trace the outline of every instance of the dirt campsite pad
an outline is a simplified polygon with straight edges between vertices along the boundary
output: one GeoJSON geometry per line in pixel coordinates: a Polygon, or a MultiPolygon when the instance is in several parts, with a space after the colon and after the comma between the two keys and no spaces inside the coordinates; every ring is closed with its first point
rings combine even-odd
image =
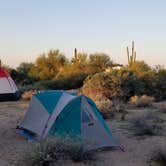
{"type": "MultiPolygon", "coordinates": [[[[166,141],[165,136],[149,136],[143,139],[139,139],[136,137],[134,137],[132,131],[130,131],[129,119],[143,114],[150,110],[130,110],[127,116],[126,120],[123,121],[115,118],[107,121],[108,124],[112,130],[114,136],[118,143],[122,145],[125,149],[125,153],[119,150],[114,150],[100,151],[97,155],[99,160],[94,163],[90,164],[84,163],[75,163],[71,162],[67,163],[64,162],[64,165],[78,165],[76,166],[85,165],[92,165],[115,166],[150,166],[149,160],[150,158],[150,153],[154,150],[159,146],[166,147],[166,141]]],[[[32,150],[33,143],[27,140],[20,136],[15,128],[20,121],[23,117],[26,111],[29,102],[18,101],[20,102],[4,102],[0,103],[0,166],[31,166],[30,154],[32,150]]],[[[164,115],[166,118],[166,114],[163,114],[164,115]]]]}

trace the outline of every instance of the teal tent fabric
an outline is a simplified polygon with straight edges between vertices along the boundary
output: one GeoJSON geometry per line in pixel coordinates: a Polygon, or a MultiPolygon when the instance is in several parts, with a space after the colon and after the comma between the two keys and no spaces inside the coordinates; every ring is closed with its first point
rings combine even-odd
{"type": "Polygon", "coordinates": [[[57,119],[54,123],[49,133],[52,135],[58,135],[62,136],[66,135],[72,137],[74,136],[79,137],[81,134],[81,97],[77,97],[79,98],[74,99],[70,102],[68,104],[63,110],[60,114],[57,119]],[[72,110],[74,111],[71,111],[72,110]]]}
{"type": "Polygon", "coordinates": [[[44,92],[36,94],[35,95],[38,99],[43,105],[50,114],[52,113],[60,98],[63,93],[63,91],[56,91],[58,92],[52,91],[47,91],[49,92],[44,92]]]}
{"type": "MultiPolygon", "coordinates": [[[[37,97],[38,99],[41,103],[46,109],[50,114],[52,113],[55,107],[59,101],[60,98],[64,92],[65,91],[46,91],[48,92],[43,92],[36,94],[35,95],[36,99],[37,97]]],[[[73,96],[77,96],[73,93],[65,92],[66,93],[71,95],[73,96]]]]}

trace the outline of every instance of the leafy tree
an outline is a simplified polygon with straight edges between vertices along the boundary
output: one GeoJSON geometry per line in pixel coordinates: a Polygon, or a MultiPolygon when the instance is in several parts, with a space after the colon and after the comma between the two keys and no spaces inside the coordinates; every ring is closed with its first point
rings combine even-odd
{"type": "Polygon", "coordinates": [[[97,53],[95,54],[91,54],[89,57],[89,68],[90,72],[95,73],[101,72],[106,70],[105,69],[108,67],[111,67],[113,63],[113,62],[108,55],[107,55],[103,53],[97,53]]]}
{"type": "Polygon", "coordinates": [[[147,65],[144,61],[136,61],[134,62],[127,67],[129,69],[133,71],[137,74],[140,75],[144,74],[145,72],[149,72],[151,69],[149,65],[148,67],[148,63],[147,65]]]}
{"type": "Polygon", "coordinates": [[[32,67],[34,67],[34,65],[35,64],[31,63],[24,62],[22,63],[18,66],[16,70],[21,74],[24,76],[28,75],[28,74],[32,67]]]}
{"type": "Polygon", "coordinates": [[[12,75],[15,75],[16,78],[18,83],[24,85],[31,84],[35,81],[34,80],[30,75],[31,74],[29,74],[31,70],[34,66],[34,65],[35,64],[31,63],[24,62],[22,63],[17,67],[16,71],[12,70],[14,71],[11,71],[12,75]]]}
{"type": "Polygon", "coordinates": [[[55,79],[55,83],[56,82],[59,84],[58,82],[61,82],[61,85],[64,85],[63,89],[74,88],[78,88],[82,86],[83,84],[84,79],[86,78],[88,74],[87,65],[87,54],[81,53],[75,53],[75,55],[72,59],[70,63],[67,64],[60,70],[55,79]],[[64,83],[66,80],[66,84],[64,83]],[[69,85],[70,82],[70,87],[69,85]]]}
{"type": "Polygon", "coordinates": [[[74,70],[72,71],[76,70],[74,71],[77,72],[86,73],[87,71],[88,58],[87,54],[83,53],[78,53],[77,56],[75,56],[72,58],[70,67],[74,70]]]}
{"type": "Polygon", "coordinates": [[[87,57],[88,57],[86,53],[78,53],[76,48],[75,47],[74,54],[74,55],[71,61],[72,64],[83,64],[87,63],[87,57]]]}
{"type": "Polygon", "coordinates": [[[37,79],[44,80],[53,79],[57,74],[64,66],[68,61],[64,55],[59,52],[59,50],[51,50],[47,53],[49,54],[43,54],[38,57],[36,61],[35,65],[31,70],[30,75],[37,79]]]}

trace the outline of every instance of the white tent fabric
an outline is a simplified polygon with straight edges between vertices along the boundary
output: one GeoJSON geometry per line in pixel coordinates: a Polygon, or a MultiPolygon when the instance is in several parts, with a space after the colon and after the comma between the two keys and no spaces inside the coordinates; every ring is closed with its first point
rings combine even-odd
{"type": "Polygon", "coordinates": [[[10,100],[14,100],[18,99],[20,95],[19,96],[19,91],[15,83],[8,72],[4,69],[5,68],[0,67],[0,101],[10,100]]]}
{"type": "Polygon", "coordinates": [[[14,92],[18,91],[18,89],[15,84],[11,77],[0,77],[0,94],[1,94],[16,93],[14,92]]]}
{"type": "Polygon", "coordinates": [[[46,111],[44,107],[37,98],[33,96],[30,103],[28,110],[26,114],[26,116],[24,116],[24,118],[21,122],[19,126],[26,129],[30,131],[32,131],[37,134],[37,135],[42,137],[44,129],[44,127],[46,124],[49,118],[50,114],[46,111]]]}

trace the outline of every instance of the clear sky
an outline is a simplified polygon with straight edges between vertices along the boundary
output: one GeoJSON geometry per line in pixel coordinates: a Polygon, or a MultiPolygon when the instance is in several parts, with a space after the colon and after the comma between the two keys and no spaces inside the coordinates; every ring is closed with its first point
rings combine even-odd
{"type": "Polygon", "coordinates": [[[166,66],[166,0],[0,0],[0,59],[6,64],[15,67],[19,65],[19,63],[24,61],[33,62],[38,55],[51,49],[55,49],[57,48],[67,56],[71,58],[75,46],[78,50],[78,51],[90,53],[99,52],[105,52],[116,62],[125,64],[127,62],[126,51],[126,46],[131,45],[131,41],[134,40],[136,46],[137,56],[139,60],[144,60],[151,65],[160,64],[166,66]]]}

